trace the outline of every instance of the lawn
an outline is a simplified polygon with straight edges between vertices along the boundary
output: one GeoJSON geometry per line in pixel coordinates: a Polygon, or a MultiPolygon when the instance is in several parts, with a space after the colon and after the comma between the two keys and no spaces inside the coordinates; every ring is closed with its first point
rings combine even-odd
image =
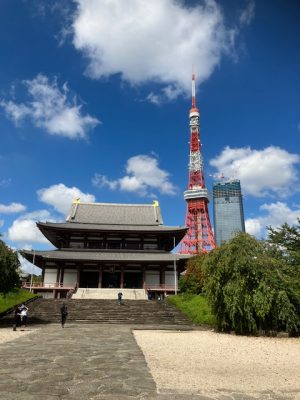
{"type": "Polygon", "coordinates": [[[174,305],[184,314],[196,325],[206,325],[215,326],[215,319],[210,307],[205,296],[201,295],[181,294],[183,295],[169,296],[167,299],[170,303],[174,305]]]}
{"type": "Polygon", "coordinates": [[[22,289],[13,289],[13,290],[9,292],[6,294],[0,293],[0,313],[2,313],[14,307],[15,305],[23,303],[32,298],[38,297],[37,295],[29,292],[29,291],[22,289]]]}

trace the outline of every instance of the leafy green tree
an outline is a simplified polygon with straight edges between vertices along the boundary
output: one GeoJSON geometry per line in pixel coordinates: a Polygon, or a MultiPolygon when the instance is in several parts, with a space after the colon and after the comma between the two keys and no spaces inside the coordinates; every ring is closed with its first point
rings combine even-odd
{"type": "Polygon", "coordinates": [[[276,247],[278,251],[280,251],[282,255],[286,260],[289,264],[300,268],[300,219],[298,219],[298,225],[294,226],[291,226],[286,223],[279,228],[275,229],[271,227],[268,227],[268,242],[272,245],[276,247]]]}
{"type": "Polygon", "coordinates": [[[180,278],[179,283],[179,288],[181,292],[185,292],[193,294],[201,294],[203,291],[204,283],[206,278],[205,265],[205,260],[206,254],[204,254],[199,256],[195,256],[189,259],[187,263],[187,268],[184,275],[180,278]]]}
{"type": "Polygon", "coordinates": [[[276,229],[268,226],[268,243],[277,258],[285,259],[284,260],[286,264],[290,269],[289,278],[289,283],[294,289],[300,297],[300,219],[297,219],[299,225],[291,226],[286,223],[280,227],[276,229]]]}
{"type": "Polygon", "coordinates": [[[274,251],[271,247],[247,234],[241,233],[234,238],[218,248],[211,251],[205,260],[205,267],[207,272],[206,291],[209,300],[216,317],[218,330],[223,331],[233,330],[240,334],[253,334],[260,330],[271,331],[283,330],[296,335],[300,332],[300,299],[294,288],[290,286],[289,281],[291,271],[283,258],[274,257],[274,251]]]}
{"type": "Polygon", "coordinates": [[[20,263],[16,252],[7,247],[5,243],[0,239],[0,292],[5,293],[9,292],[13,288],[19,284],[19,278],[18,271],[20,267],[20,263]]]}

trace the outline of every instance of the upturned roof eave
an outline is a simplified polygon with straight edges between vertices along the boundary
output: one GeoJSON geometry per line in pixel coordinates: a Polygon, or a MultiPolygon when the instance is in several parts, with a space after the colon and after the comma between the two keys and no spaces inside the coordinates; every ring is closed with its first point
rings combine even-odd
{"type": "Polygon", "coordinates": [[[52,223],[54,222],[37,222],[37,226],[40,228],[45,228],[49,230],[59,229],[60,230],[84,230],[113,231],[132,231],[136,230],[140,232],[141,231],[154,231],[156,232],[185,231],[189,228],[182,226],[177,226],[155,225],[135,225],[105,224],[80,223],[72,222],[52,223]]]}

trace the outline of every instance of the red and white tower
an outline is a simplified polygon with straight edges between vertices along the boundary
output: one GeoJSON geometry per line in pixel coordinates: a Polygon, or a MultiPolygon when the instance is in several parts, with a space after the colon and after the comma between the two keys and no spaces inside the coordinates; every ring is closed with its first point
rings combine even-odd
{"type": "Polygon", "coordinates": [[[184,193],[184,198],[187,202],[187,209],[185,225],[189,228],[181,243],[179,252],[183,254],[199,254],[208,252],[215,247],[215,241],[211,225],[208,211],[209,195],[208,191],[205,186],[203,170],[203,159],[201,151],[200,132],[200,113],[196,105],[195,80],[195,76],[193,73],[192,78],[192,107],[189,112],[190,128],[190,146],[189,169],[189,176],[188,189],[184,193]]]}

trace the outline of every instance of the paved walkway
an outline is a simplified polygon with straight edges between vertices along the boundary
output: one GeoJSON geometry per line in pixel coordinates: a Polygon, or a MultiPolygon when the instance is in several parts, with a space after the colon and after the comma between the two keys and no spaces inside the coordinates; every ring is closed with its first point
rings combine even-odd
{"type": "MultiPolygon", "coordinates": [[[[59,325],[54,324],[42,327],[39,330],[20,338],[0,345],[0,398],[4,400],[71,400],[128,400],[132,399],[149,400],[209,400],[213,399],[226,400],[250,400],[255,398],[238,393],[222,393],[210,397],[180,393],[157,393],[156,386],[140,349],[135,342],[132,332],[132,327],[125,325],[70,325],[62,329],[59,325]]],[[[260,399],[269,400],[275,400],[271,393],[261,393],[260,399]]],[[[291,399],[291,397],[279,396],[277,400],[291,399]]]]}

